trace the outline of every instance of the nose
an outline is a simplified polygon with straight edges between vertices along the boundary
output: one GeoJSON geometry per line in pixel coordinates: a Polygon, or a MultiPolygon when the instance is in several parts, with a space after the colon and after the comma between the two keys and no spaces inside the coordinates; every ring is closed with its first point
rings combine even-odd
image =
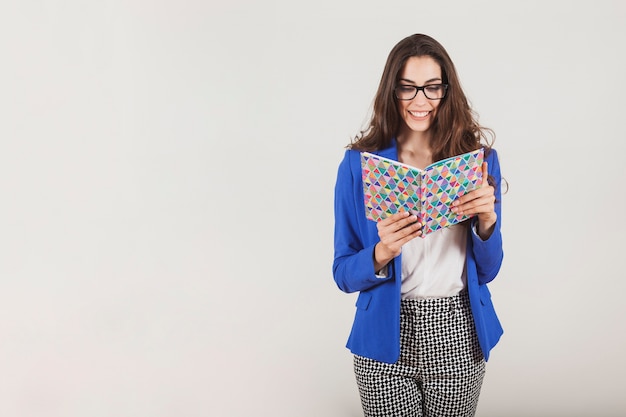
{"type": "Polygon", "coordinates": [[[413,100],[420,104],[425,103],[426,103],[428,99],[426,97],[423,89],[419,89],[417,92],[417,93],[413,100]]]}

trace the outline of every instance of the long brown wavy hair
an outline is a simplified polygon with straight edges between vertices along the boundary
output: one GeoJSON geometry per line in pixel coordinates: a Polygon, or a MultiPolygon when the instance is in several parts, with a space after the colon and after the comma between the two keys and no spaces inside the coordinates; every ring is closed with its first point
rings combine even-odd
{"type": "Polygon", "coordinates": [[[348,147],[360,151],[374,151],[387,148],[400,131],[402,121],[394,91],[400,74],[408,58],[428,56],[434,59],[440,66],[442,73],[442,82],[449,85],[446,96],[439,105],[430,129],[431,138],[430,143],[434,161],[468,152],[484,146],[488,153],[496,135],[491,129],[480,126],[477,120],[477,115],[471,108],[460,84],[454,64],[445,49],[438,41],[424,34],[414,34],[402,40],[393,48],[388,57],[374,101],[373,112],[369,127],[356,136],[348,147]]]}

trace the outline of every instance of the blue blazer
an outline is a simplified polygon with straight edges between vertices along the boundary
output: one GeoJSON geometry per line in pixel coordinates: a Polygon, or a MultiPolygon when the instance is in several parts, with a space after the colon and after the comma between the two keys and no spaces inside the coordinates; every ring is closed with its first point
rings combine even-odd
{"type": "MultiPolygon", "coordinates": [[[[399,359],[400,348],[401,254],[390,263],[387,278],[379,278],[375,275],[373,259],[374,248],[379,239],[375,221],[366,220],[359,151],[347,150],[339,166],[335,189],[335,221],[333,274],[335,282],[341,290],[347,293],[359,292],[356,304],[356,312],[352,329],[347,344],[352,353],[387,363],[394,363],[399,359]]],[[[492,235],[484,242],[472,231],[468,231],[468,238],[466,262],[467,284],[472,313],[478,338],[484,357],[488,360],[490,350],[495,346],[503,332],[492,303],[487,284],[495,278],[501,266],[503,255],[501,230],[501,175],[496,151],[492,149],[486,156],[489,173],[496,181],[495,188],[497,221],[492,235]]],[[[392,146],[376,153],[391,159],[398,159],[396,141],[392,146]]],[[[470,220],[473,227],[478,218],[474,217],[470,220]]]]}

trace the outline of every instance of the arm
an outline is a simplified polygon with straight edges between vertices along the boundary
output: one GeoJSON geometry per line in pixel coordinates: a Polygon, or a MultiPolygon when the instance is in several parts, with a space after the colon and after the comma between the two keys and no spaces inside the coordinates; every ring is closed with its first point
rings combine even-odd
{"type": "Polygon", "coordinates": [[[359,218],[362,214],[357,211],[357,202],[359,197],[356,183],[358,179],[354,177],[350,164],[351,152],[347,151],[339,166],[335,188],[334,215],[335,213],[333,275],[336,283],[341,290],[349,293],[366,289],[382,281],[376,277],[374,268],[373,255],[376,242],[366,242],[367,238],[362,231],[363,225],[359,224],[359,218]]]}
{"type": "Polygon", "coordinates": [[[402,244],[420,234],[421,224],[406,225],[416,222],[417,218],[406,213],[398,213],[376,224],[365,217],[363,190],[359,152],[347,151],[339,167],[335,190],[335,222],[333,276],[339,288],[346,292],[352,292],[366,290],[394,277],[393,259],[400,254],[402,244]],[[390,266],[382,277],[375,274],[386,266],[390,266]]]}
{"type": "Polygon", "coordinates": [[[377,225],[378,234],[380,241],[376,244],[374,252],[374,259],[375,269],[378,271],[390,262],[396,257],[400,255],[404,244],[422,234],[422,225],[418,220],[417,216],[405,211],[400,211],[378,222],[377,225]]]}
{"type": "Polygon", "coordinates": [[[502,238],[500,229],[501,223],[501,176],[499,162],[496,151],[492,149],[483,165],[483,186],[459,198],[454,204],[453,212],[477,215],[471,220],[471,230],[474,256],[476,260],[479,282],[483,284],[489,282],[495,278],[501,266],[503,257],[502,238]],[[494,179],[494,185],[486,183],[489,175],[494,179]]]}

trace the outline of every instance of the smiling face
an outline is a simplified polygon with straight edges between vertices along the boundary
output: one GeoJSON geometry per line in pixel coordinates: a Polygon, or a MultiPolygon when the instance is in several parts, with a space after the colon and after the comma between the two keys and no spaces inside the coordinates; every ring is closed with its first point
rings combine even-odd
{"type": "MultiPolygon", "coordinates": [[[[398,106],[402,120],[404,121],[401,131],[401,135],[406,136],[422,135],[428,131],[435,117],[437,109],[442,100],[431,100],[426,98],[423,91],[418,91],[417,95],[411,100],[398,100],[398,106]]],[[[441,69],[438,63],[432,58],[428,56],[414,57],[408,58],[399,76],[397,85],[416,86],[420,87],[432,84],[439,84],[443,82],[441,69]]]]}

